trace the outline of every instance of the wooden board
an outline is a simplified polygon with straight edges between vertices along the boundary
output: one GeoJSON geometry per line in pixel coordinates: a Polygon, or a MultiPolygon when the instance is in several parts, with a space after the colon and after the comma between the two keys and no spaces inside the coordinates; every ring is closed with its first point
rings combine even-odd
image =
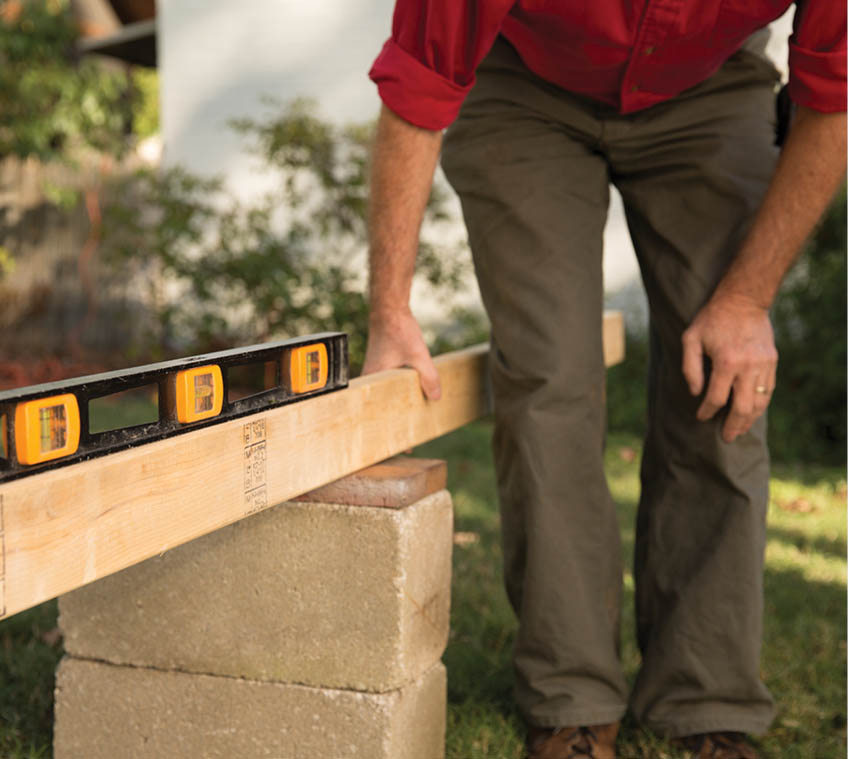
{"type": "MultiPolygon", "coordinates": [[[[7,616],[117,571],[458,428],[488,412],[484,376],[488,346],[479,346],[435,358],[444,391],[440,402],[424,401],[414,370],[394,370],[353,380],[348,389],[84,462],[0,485],[0,617],[7,616]]],[[[619,314],[605,315],[605,353],[608,365],[621,360],[623,353],[623,323],[619,314]]]]}
{"type": "Polygon", "coordinates": [[[603,317],[603,348],[605,365],[609,367],[622,362],[625,356],[625,331],[623,313],[616,311],[605,311],[603,317]]]}

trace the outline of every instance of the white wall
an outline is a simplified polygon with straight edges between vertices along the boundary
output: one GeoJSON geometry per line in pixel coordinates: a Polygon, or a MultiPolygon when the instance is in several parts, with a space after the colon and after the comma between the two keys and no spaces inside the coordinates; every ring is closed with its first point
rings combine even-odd
{"type": "Polygon", "coordinates": [[[229,119],[264,113],[260,98],[269,95],[285,101],[304,95],[317,100],[323,116],[342,122],[373,120],[379,107],[378,94],[367,78],[368,70],[390,28],[393,0],[165,0],[159,0],[159,52],[162,95],[162,125],[166,164],[182,163],[193,171],[225,174],[238,185],[250,179],[250,159],[244,156],[239,138],[226,126],[229,119]]]}
{"type": "MultiPolygon", "coordinates": [[[[255,159],[243,153],[241,140],[227,127],[228,119],[264,113],[261,98],[267,94],[285,101],[304,95],[317,100],[321,115],[339,122],[366,121],[375,117],[380,103],[367,71],[389,33],[394,0],[159,0],[159,57],[162,99],[161,118],[166,164],[182,164],[196,172],[226,175],[230,185],[246,196],[264,186],[255,172],[255,159]]],[[[646,308],[638,284],[638,271],[624,220],[620,199],[615,193],[606,232],[605,275],[610,301],[629,310],[631,322],[644,322],[646,308]]],[[[785,63],[788,20],[782,20],[769,51],[785,63]]]]}

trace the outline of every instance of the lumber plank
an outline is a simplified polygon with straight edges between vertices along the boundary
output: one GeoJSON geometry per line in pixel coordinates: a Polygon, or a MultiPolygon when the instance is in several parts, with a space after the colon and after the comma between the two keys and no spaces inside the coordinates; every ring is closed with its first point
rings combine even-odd
{"type": "MultiPolygon", "coordinates": [[[[453,430],[488,413],[484,374],[489,347],[482,345],[436,357],[444,395],[438,403],[424,400],[414,370],[393,370],[353,380],[347,389],[304,401],[0,485],[0,617],[10,615],[132,565],[271,506],[287,500],[453,430]]],[[[623,323],[620,314],[604,314],[604,342],[607,365],[620,361],[623,355],[623,323]]]]}
{"type": "Polygon", "coordinates": [[[605,365],[609,367],[622,362],[625,356],[625,326],[622,312],[616,311],[605,311],[603,319],[603,349],[605,365]]]}

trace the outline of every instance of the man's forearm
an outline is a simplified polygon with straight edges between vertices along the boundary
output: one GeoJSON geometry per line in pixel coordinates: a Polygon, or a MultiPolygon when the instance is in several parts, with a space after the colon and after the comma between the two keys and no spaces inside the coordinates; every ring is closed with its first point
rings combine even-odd
{"type": "Polygon", "coordinates": [[[805,109],[800,109],[761,207],[739,252],[713,294],[682,336],[683,351],[682,369],[692,394],[700,395],[705,383],[703,356],[708,356],[712,362],[709,383],[696,417],[703,421],[711,418],[732,399],[730,411],[723,426],[724,441],[730,442],[747,431],[767,407],[776,383],[777,354],[768,311],[785,274],[798,255],[804,242],[822,215],[844,175],[846,157],[845,114],[823,114],[805,109]]]}
{"type": "Polygon", "coordinates": [[[372,158],[369,216],[370,271],[370,309],[369,334],[363,374],[403,366],[418,370],[422,390],[427,399],[436,400],[441,396],[440,380],[418,325],[409,308],[409,300],[418,246],[420,228],[432,184],[433,176],[441,145],[441,132],[425,130],[410,125],[383,106],[378,124],[372,158]]]}
{"type": "Polygon", "coordinates": [[[372,317],[407,308],[418,246],[419,232],[430,191],[441,144],[441,133],[418,128],[406,122],[383,106],[379,119],[372,158],[369,222],[370,252],[370,294],[372,317]]]}
{"type": "Polygon", "coordinates": [[[732,296],[744,298],[763,308],[769,308],[784,276],[800,252],[804,242],[817,223],[844,177],[846,160],[846,117],[844,113],[826,114],[799,107],[796,120],[790,132],[768,191],[744,244],[717,289],[714,297],[732,296]]]}

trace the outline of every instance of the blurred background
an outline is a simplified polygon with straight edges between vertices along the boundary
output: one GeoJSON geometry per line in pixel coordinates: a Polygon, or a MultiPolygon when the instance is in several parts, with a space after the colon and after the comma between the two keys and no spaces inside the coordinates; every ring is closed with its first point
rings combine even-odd
{"type": "MultiPolygon", "coordinates": [[[[366,73],[391,28],[391,0],[0,0],[0,389],[329,329],[349,332],[353,370],[361,365],[367,333],[365,224],[368,148],[379,101],[366,73]]],[[[778,699],[779,717],[764,745],[764,757],[845,757],[846,196],[843,189],[786,282],[772,313],[781,360],[770,415],[770,442],[775,464],[769,512],[763,675],[778,699]]],[[[449,758],[521,756],[522,728],[512,705],[509,656],[515,624],[501,587],[498,514],[488,443],[491,423],[484,419],[417,451],[448,460],[456,517],[451,639],[444,659],[450,672],[447,753],[449,758]]],[[[628,332],[626,360],[608,372],[607,477],[619,510],[626,556],[632,553],[641,436],[645,429],[646,306],[619,198],[613,193],[604,260],[607,306],[624,310],[628,332]]],[[[51,757],[53,671],[62,652],[54,601],[0,622],[0,757],[51,757]]],[[[412,302],[436,353],[487,339],[456,198],[439,175],[429,202],[412,302]]],[[[668,746],[626,723],[619,748],[624,759],[667,759],[668,746]]],[[[623,660],[630,679],[640,661],[632,629],[632,575],[624,576],[623,660]]],[[[784,74],[791,13],[775,24],[768,51],[784,74]]]]}
{"type": "MultiPolygon", "coordinates": [[[[0,17],[0,386],[7,387],[325,329],[349,331],[354,367],[361,362],[366,337],[365,206],[367,194],[367,150],[379,100],[365,73],[389,32],[393,0],[247,0],[238,4],[217,0],[1,0],[0,17]]],[[[773,314],[781,350],[780,379],[772,408],[772,448],[778,459],[845,461],[845,202],[843,193],[788,281],[773,314]]],[[[456,197],[438,176],[424,228],[412,304],[435,351],[485,339],[486,327],[471,269],[456,197]]],[[[640,432],[644,421],[646,305],[619,198],[614,194],[606,231],[605,274],[608,305],[626,311],[630,358],[610,375],[610,426],[640,432]]],[[[792,12],[775,24],[767,51],[784,71],[792,12]]]]}

